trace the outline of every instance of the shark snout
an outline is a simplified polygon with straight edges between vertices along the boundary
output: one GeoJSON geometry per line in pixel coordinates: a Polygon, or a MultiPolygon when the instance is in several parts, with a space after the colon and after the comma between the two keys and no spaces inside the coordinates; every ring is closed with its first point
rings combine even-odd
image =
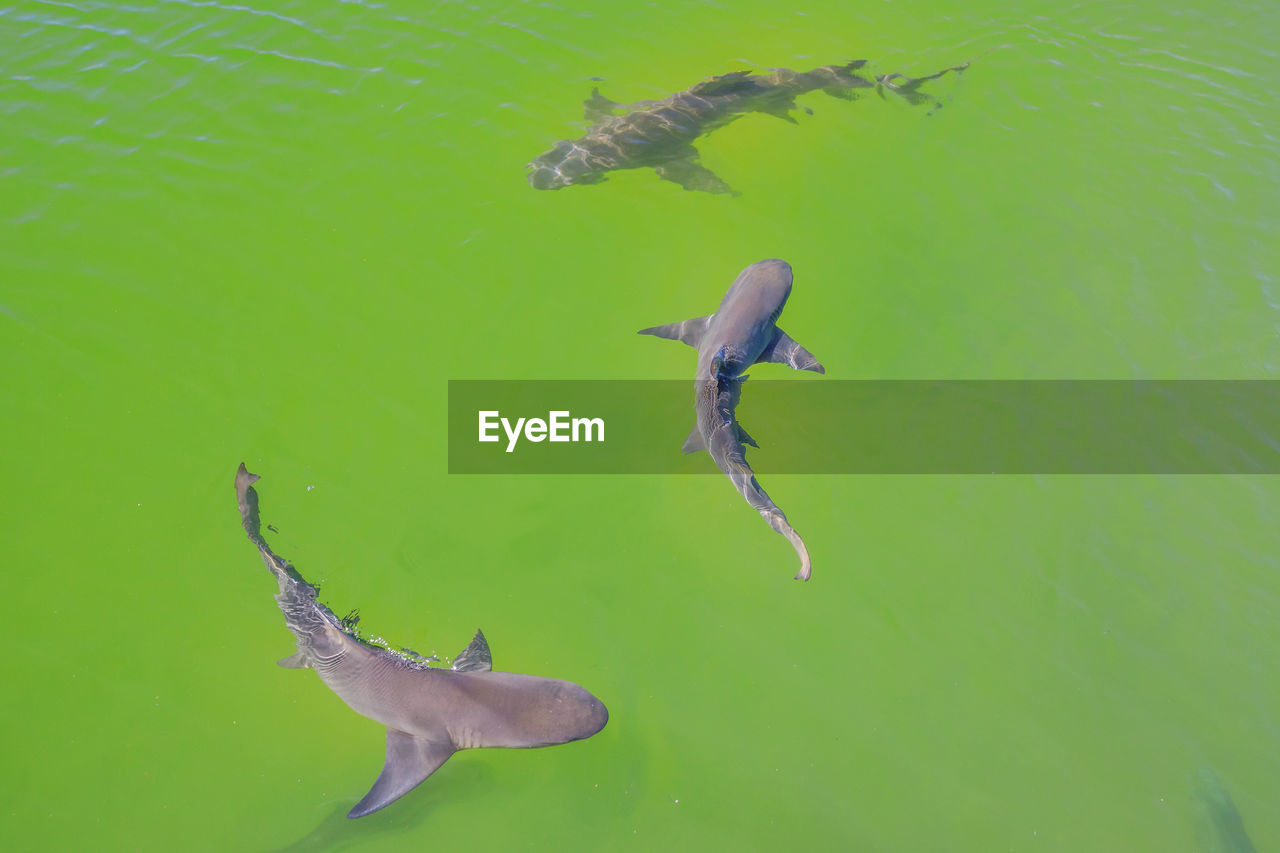
{"type": "Polygon", "coordinates": [[[578,740],[588,738],[602,730],[607,723],[609,714],[606,707],[597,697],[578,685],[567,682],[559,702],[570,705],[573,709],[567,716],[570,721],[565,732],[566,740],[578,740]]]}
{"type": "Polygon", "coordinates": [[[569,185],[569,181],[565,180],[563,175],[553,167],[541,166],[532,163],[529,165],[535,169],[528,176],[530,185],[535,189],[542,190],[558,189],[569,185]]]}
{"type": "Polygon", "coordinates": [[[585,718],[584,732],[581,737],[589,737],[597,733],[604,728],[608,721],[609,716],[607,708],[599,699],[588,693],[587,696],[588,700],[585,718]]]}
{"type": "Polygon", "coordinates": [[[539,156],[526,166],[531,170],[528,177],[531,186],[536,189],[551,190],[578,184],[593,184],[602,182],[605,177],[593,160],[589,152],[567,141],[560,142],[551,150],[539,156]]]}
{"type": "Polygon", "coordinates": [[[563,140],[552,149],[539,156],[527,165],[532,170],[528,176],[530,184],[534,189],[545,190],[558,189],[573,184],[573,178],[570,166],[570,156],[573,150],[572,144],[563,140]]]}

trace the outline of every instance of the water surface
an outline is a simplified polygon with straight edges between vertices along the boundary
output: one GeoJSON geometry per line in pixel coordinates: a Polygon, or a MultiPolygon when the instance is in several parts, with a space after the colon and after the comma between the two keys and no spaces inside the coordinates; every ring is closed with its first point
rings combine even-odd
{"type": "Polygon", "coordinates": [[[1275,379],[1280,371],[1274,70],[1280,15],[1267,4],[946,3],[676,4],[307,2],[22,2],[0,10],[0,403],[8,632],[3,844],[6,849],[596,849],[1193,850],[1195,769],[1212,767],[1260,851],[1280,847],[1277,484],[1273,478],[1184,476],[772,476],[765,484],[811,547],[814,581],[793,583],[792,553],[717,476],[462,477],[445,474],[447,379],[681,379],[692,375],[692,353],[633,333],[710,311],[740,268],[767,256],[788,259],[797,279],[782,325],[840,379],[1275,379]],[[382,767],[383,731],[346,709],[312,674],[274,667],[291,645],[264,571],[237,526],[231,479],[240,460],[261,474],[273,540],[339,613],[359,606],[367,629],[424,653],[455,654],[483,627],[498,668],[573,679],[609,705],[610,725],[592,740],[547,750],[466,752],[387,812],[355,823],[341,819],[382,767]],[[742,196],[689,193],[642,170],[612,174],[604,185],[535,193],[523,165],[558,140],[582,135],[581,102],[595,86],[622,103],[666,96],[714,73],[779,66],[802,69],[861,57],[882,73],[923,74],[970,59],[934,115],[894,99],[804,96],[798,125],[752,114],[699,143],[704,162],[742,196]]]}

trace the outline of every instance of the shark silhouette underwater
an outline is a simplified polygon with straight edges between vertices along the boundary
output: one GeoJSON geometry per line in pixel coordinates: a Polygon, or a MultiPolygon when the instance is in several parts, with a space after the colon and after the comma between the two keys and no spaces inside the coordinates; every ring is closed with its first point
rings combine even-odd
{"type": "Polygon", "coordinates": [[[651,167],[661,177],[692,191],[737,194],[724,181],[700,164],[694,141],[750,112],[762,112],[795,124],[796,96],[817,90],[843,100],[854,100],[867,90],[897,94],[913,104],[941,102],[919,89],[924,83],[967,68],[968,62],[924,77],[912,78],[896,73],[867,78],[854,73],[866,64],[864,59],[841,65],[828,65],[803,73],[781,68],[761,75],[743,71],[712,77],[664,99],[625,105],[606,99],[596,88],[585,103],[585,119],[593,124],[586,135],[576,140],[563,140],[528,164],[528,180],[535,189],[552,190],[576,184],[592,184],[604,181],[606,171],[651,167]]]}
{"type": "Polygon", "coordinates": [[[1243,819],[1230,794],[1212,769],[1202,766],[1191,775],[1195,817],[1196,849],[1208,853],[1256,853],[1256,849],[1246,831],[1243,819]]]}
{"type": "Polygon", "coordinates": [[[826,372],[815,356],[775,325],[791,292],[793,277],[791,266],[783,260],[767,259],[748,266],[735,279],[714,314],[642,330],[638,333],[681,341],[696,348],[698,355],[694,389],[695,425],[681,449],[687,454],[707,449],[720,470],[727,475],[744,498],[773,528],[791,543],[802,563],[795,579],[808,580],[811,573],[811,560],[803,540],[759,484],[745,457],[745,443],[758,448],[754,439],[740,426],[735,412],[746,376],[742,371],[756,363],[775,362],[818,373],[826,372]]]}
{"type": "Polygon", "coordinates": [[[493,671],[490,650],[480,630],[450,668],[428,666],[424,661],[364,643],[354,632],[354,619],[341,620],[317,600],[317,588],[307,583],[292,565],[274,553],[262,536],[257,494],[252,484],[260,478],[241,464],[234,481],[243,527],[278,583],[276,599],[297,644],[296,653],[278,662],[288,668],[313,668],[328,687],[357,713],[387,725],[385,767],[369,792],[347,815],[351,818],[364,817],[399,799],[431,775],[457,750],[485,747],[538,747],[560,744],[593,736],[604,727],[609,716],[604,705],[582,687],[567,681],[530,675],[493,671]]]}

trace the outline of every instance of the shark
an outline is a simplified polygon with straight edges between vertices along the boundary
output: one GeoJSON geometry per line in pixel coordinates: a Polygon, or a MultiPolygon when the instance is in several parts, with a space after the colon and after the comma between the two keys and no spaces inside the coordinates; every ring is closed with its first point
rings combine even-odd
{"type": "Polygon", "coordinates": [[[1195,817],[1196,849],[1208,853],[1256,853],[1256,849],[1246,830],[1243,819],[1231,796],[1215,772],[1207,767],[1201,767],[1193,773],[1191,779],[1195,817]]]}
{"type": "Polygon", "coordinates": [[[750,112],[761,112],[795,124],[796,97],[817,90],[843,100],[854,100],[869,91],[895,94],[914,104],[941,102],[921,89],[922,84],[968,67],[968,62],[916,79],[897,73],[868,77],[857,73],[867,61],[857,60],[841,65],[826,65],[804,73],[781,68],[760,74],[743,71],[708,78],[689,89],[662,99],[625,105],[605,98],[596,87],[584,103],[586,120],[592,124],[586,136],[559,142],[527,164],[529,182],[534,189],[552,190],[578,184],[593,184],[603,182],[608,171],[650,167],[661,177],[691,191],[738,195],[729,185],[700,163],[694,141],[750,112]]]}
{"type": "Polygon", "coordinates": [[[786,364],[796,369],[825,374],[825,369],[812,354],[776,325],[792,289],[793,273],[788,262],[768,258],[744,268],[731,285],[714,314],[640,330],[642,334],[680,341],[698,350],[694,387],[695,425],[681,448],[686,454],[707,450],[719,468],[773,529],[788,540],[801,560],[796,579],[809,580],[812,562],[803,541],[758,482],[745,457],[745,445],[759,446],[735,418],[746,368],[754,364],[772,362],[786,364]]]}
{"type": "Polygon", "coordinates": [[[260,478],[241,464],[235,476],[235,487],[242,526],[279,586],[275,598],[296,641],[297,651],[278,663],[287,668],[313,668],[325,684],[354,711],[387,727],[385,765],[370,791],[348,812],[349,819],[367,816],[398,800],[429,777],[458,750],[488,747],[526,748],[556,745],[590,737],[604,728],[609,716],[604,704],[579,685],[559,679],[492,670],[491,650],[481,630],[449,667],[430,666],[428,659],[368,644],[355,633],[355,615],[340,619],[317,599],[318,588],[306,582],[294,566],[273,552],[263,537],[255,482],[260,478]]]}

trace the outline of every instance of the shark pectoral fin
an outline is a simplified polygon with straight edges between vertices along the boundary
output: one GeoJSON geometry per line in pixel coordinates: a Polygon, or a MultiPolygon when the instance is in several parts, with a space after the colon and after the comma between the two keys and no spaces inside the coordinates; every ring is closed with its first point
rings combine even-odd
{"type": "Polygon", "coordinates": [[[774,104],[762,108],[757,111],[776,117],[793,124],[798,124],[798,121],[791,115],[791,111],[797,108],[794,98],[788,98],[786,101],[774,104]]]}
{"type": "Polygon", "coordinates": [[[279,666],[286,668],[308,668],[309,664],[303,652],[300,650],[291,655],[281,659],[277,662],[279,666]]]}
{"type": "Polygon", "coordinates": [[[394,729],[388,729],[386,762],[382,772],[369,792],[348,814],[348,818],[359,818],[379,810],[403,796],[427,778],[445,762],[455,751],[453,744],[432,742],[394,729]]]}
{"type": "Polygon", "coordinates": [[[884,89],[893,92],[901,97],[913,106],[919,106],[923,104],[930,103],[936,104],[940,106],[938,99],[927,93],[908,88],[899,88],[890,83],[886,82],[880,89],[882,100],[884,97],[884,89]]]}
{"type": "Polygon", "coordinates": [[[452,669],[459,672],[486,671],[492,670],[492,661],[490,649],[482,631],[478,630],[470,643],[457,657],[453,662],[452,669]]]}
{"type": "Polygon", "coordinates": [[[855,89],[836,86],[824,88],[822,91],[829,96],[844,100],[851,101],[857,100],[861,94],[855,89]]]}
{"type": "Polygon", "coordinates": [[[739,195],[730,186],[708,169],[689,157],[672,160],[654,167],[658,175],[664,179],[678,184],[686,190],[693,191],[701,191],[717,194],[739,195]]]}
{"type": "Polygon", "coordinates": [[[683,342],[695,348],[699,346],[706,329],[713,315],[708,315],[676,323],[672,323],[640,330],[637,334],[646,334],[683,342]]]}
{"type": "Polygon", "coordinates": [[[682,447],[682,452],[686,454],[694,453],[699,451],[708,450],[708,446],[703,436],[696,425],[686,439],[682,447]]]}
{"type": "Polygon", "coordinates": [[[738,438],[741,443],[745,444],[758,449],[759,445],[755,441],[740,424],[735,422],[738,438]]]}
{"type": "Polygon", "coordinates": [[[756,363],[763,363],[770,362],[787,364],[795,369],[806,370],[822,374],[825,370],[818,360],[801,345],[780,329],[777,328],[775,336],[759,357],[756,363]]]}

